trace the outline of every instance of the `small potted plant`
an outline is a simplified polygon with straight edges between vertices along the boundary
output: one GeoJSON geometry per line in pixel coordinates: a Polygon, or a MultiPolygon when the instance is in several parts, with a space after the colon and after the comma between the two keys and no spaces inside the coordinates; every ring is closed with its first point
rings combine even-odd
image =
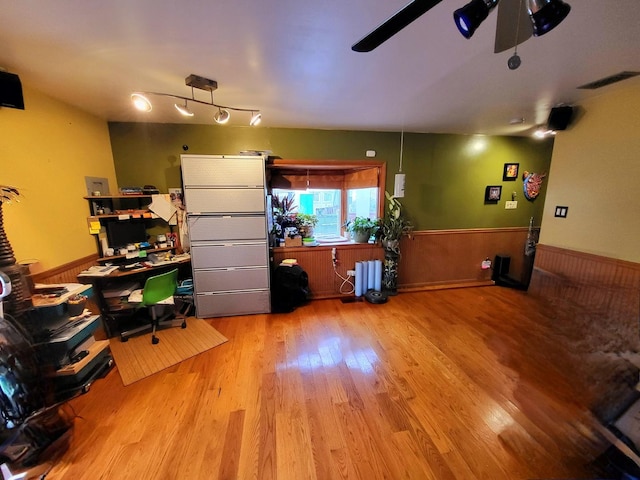
{"type": "Polygon", "coordinates": [[[299,233],[300,233],[303,238],[309,238],[313,237],[314,233],[314,227],[318,224],[318,219],[316,215],[312,214],[298,213],[295,218],[295,223],[299,233]]]}
{"type": "Polygon", "coordinates": [[[376,234],[380,225],[379,219],[371,219],[367,217],[360,217],[358,216],[353,219],[348,221],[345,225],[346,230],[350,233],[352,239],[357,243],[368,243],[371,236],[376,234]]]}
{"type": "Polygon", "coordinates": [[[78,294],[73,296],[68,299],[68,313],[69,317],[73,317],[81,315],[84,311],[85,306],[87,301],[87,297],[83,295],[78,294]]]}

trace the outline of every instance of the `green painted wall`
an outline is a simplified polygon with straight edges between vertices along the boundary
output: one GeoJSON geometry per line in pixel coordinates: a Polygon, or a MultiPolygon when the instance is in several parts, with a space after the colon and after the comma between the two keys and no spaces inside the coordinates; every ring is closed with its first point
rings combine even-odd
{"type": "MultiPolygon", "coordinates": [[[[406,196],[402,201],[406,212],[418,230],[528,226],[531,215],[540,224],[546,190],[544,186],[539,197],[533,203],[524,198],[521,176],[514,182],[502,182],[504,163],[520,163],[520,171],[549,172],[553,141],[540,141],[519,137],[497,137],[404,133],[403,171],[406,175],[406,196]],[[503,185],[502,200],[497,204],[484,204],[484,194],[486,185],[503,185]],[[511,199],[512,192],[516,192],[517,210],[505,210],[504,202],[511,199]]],[[[109,128],[115,167],[119,186],[140,186],[151,183],[163,191],[180,185],[180,156],[187,145],[189,154],[236,154],[244,150],[269,150],[273,156],[288,159],[331,159],[344,160],[365,159],[366,150],[376,150],[376,159],[387,161],[387,189],[393,191],[394,175],[398,170],[400,159],[400,132],[344,131],[277,128],[260,128],[201,125],[135,123],[110,123],[109,128]]]]}

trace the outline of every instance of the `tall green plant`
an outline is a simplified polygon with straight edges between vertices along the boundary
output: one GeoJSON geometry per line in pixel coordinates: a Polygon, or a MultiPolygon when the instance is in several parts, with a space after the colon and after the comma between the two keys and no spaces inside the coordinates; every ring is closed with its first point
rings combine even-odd
{"type": "Polygon", "coordinates": [[[382,221],[381,232],[381,238],[388,241],[399,240],[403,235],[407,235],[411,233],[413,229],[413,226],[410,221],[403,216],[402,211],[402,206],[399,200],[385,191],[385,196],[388,202],[387,213],[382,221]]]}

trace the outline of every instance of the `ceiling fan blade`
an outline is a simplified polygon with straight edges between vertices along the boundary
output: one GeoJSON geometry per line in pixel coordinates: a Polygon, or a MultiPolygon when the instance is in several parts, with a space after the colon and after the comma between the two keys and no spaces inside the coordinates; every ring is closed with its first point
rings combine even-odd
{"type": "Polygon", "coordinates": [[[495,41],[494,53],[498,53],[513,48],[517,45],[522,43],[531,37],[533,33],[533,27],[527,9],[526,0],[500,0],[498,7],[498,12],[495,41]]]}
{"type": "Polygon", "coordinates": [[[404,7],[351,47],[353,51],[360,52],[370,52],[381,44],[387,40],[442,1],[443,0],[415,0],[404,7]]]}

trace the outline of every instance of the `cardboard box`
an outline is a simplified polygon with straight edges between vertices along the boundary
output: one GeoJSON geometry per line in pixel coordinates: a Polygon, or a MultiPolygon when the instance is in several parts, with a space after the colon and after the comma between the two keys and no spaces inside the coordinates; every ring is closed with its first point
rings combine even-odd
{"type": "Polygon", "coordinates": [[[302,246],[302,238],[301,236],[297,236],[293,238],[287,237],[285,237],[285,247],[291,247],[302,246]]]}

